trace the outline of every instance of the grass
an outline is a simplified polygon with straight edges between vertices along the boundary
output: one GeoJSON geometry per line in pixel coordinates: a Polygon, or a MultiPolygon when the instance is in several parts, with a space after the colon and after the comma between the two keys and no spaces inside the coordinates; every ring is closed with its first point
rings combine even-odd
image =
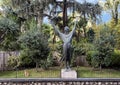
{"type": "MultiPolygon", "coordinates": [[[[24,70],[14,71],[4,71],[0,72],[0,78],[17,78],[15,77],[19,78],[28,78],[28,77],[30,78],[39,78],[37,77],[42,78],[60,78],[60,68],[58,67],[56,68],[51,68],[48,70],[41,70],[40,72],[36,72],[36,70],[34,69],[26,69],[30,75],[27,77],[26,77],[24,75],[24,70]]],[[[91,69],[93,68],[89,67],[80,67],[76,68],[71,68],[74,69],[77,71],[78,77],[85,78],[94,78],[92,77],[97,78],[120,78],[120,72],[119,70],[109,69],[103,69],[100,71],[101,70],[95,71],[91,69]]]]}
{"type": "Polygon", "coordinates": [[[89,78],[120,78],[120,70],[109,69],[95,70],[97,71],[94,70],[90,67],[81,67],[77,69],[78,75],[78,77],[89,78]]]}

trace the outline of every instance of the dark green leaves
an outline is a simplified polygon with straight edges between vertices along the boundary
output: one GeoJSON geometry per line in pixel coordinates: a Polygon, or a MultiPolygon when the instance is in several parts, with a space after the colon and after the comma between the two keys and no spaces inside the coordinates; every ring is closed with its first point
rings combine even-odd
{"type": "Polygon", "coordinates": [[[0,43],[1,49],[6,50],[14,50],[18,48],[19,48],[19,46],[16,41],[17,41],[17,39],[20,33],[19,27],[16,23],[11,20],[7,18],[1,18],[0,21],[0,34],[1,32],[0,37],[0,43]]]}

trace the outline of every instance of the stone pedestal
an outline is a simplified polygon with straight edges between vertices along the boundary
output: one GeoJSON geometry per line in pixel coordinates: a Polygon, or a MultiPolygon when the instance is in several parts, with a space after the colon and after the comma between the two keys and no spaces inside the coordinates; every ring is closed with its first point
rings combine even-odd
{"type": "Polygon", "coordinates": [[[71,70],[61,69],[61,78],[77,78],[77,72],[75,70],[71,70]]]}

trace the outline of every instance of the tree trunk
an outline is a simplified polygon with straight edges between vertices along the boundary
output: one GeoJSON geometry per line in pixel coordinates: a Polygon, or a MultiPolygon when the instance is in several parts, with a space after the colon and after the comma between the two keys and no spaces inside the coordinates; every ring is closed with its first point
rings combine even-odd
{"type": "Polygon", "coordinates": [[[37,27],[41,32],[42,30],[42,28],[41,28],[43,20],[43,16],[42,13],[38,13],[37,22],[37,27]]]}
{"type": "Polygon", "coordinates": [[[118,23],[118,10],[116,6],[115,8],[115,14],[114,18],[116,26],[118,23]]]}
{"type": "Polygon", "coordinates": [[[80,28],[78,31],[78,36],[77,40],[79,43],[80,37],[80,28]]]}
{"type": "Polygon", "coordinates": [[[38,72],[39,65],[37,61],[36,64],[36,71],[38,72]]]}
{"type": "Polygon", "coordinates": [[[100,63],[100,70],[102,70],[102,65],[100,63]]]}
{"type": "Polygon", "coordinates": [[[113,20],[114,18],[115,25],[119,24],[118,23],[118,5],[114,2],[116,1],[113,2],[114,6],[113,4],[112,15],[113,20]]]}
{"type": "Polygon", "coordinates": [[[83,26],[84,35],[85,39],[87,35],[86,32],[86,28],[84,27],[83,26]]]}
{"type": "Polygon", "coordinates": [[[25,33],[25,22],[22,22],[20,27],[21,33],[25,33]]]}
{"type": "Polygon", "coordinates": [[[67,3],[66,5],[67,1],[68,0],[64,0],[63,5],[63,30],[64,32],[64,27],[67,26],[67,3]]]}
{"type": "Polygon", "coordinates": [[[53,41],[53,45],[56,41],[56,35],[54,33],[53,41]]]}

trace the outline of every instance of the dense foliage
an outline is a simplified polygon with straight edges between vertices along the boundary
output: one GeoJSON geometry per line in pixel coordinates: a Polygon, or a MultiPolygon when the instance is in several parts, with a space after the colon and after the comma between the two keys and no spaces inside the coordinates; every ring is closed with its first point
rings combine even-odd
{"type": "Polygon", "coordinates": [[[19,67],[32,67],[36,66],[36,68],[40,67],[45,69],[52,65],[54,63],[53,58],[54,56],[54,59],[58,58],[58,61],[60,57],[61,59],[62,49],[62,41],[57,37],[56,36],[53,29],[50,25],[46,24],[43,24],[43,20],[47,15],[49,20],[52,16],[57,16],[52,19],[59,28],[59,30],[63,32],[64,28],[64,25],[68,25],[70,29],[73,28],[71,22],[74,22],[74,18],[77,16],[79,21],[78,22],[76,31],[74,35],[75,35],[75,40],[74,37],[72,43],[73,61],[71,62],[75,62],[75,58],[78,57],[83,56],[81,55],[87,56],[87,60],[90,65],[94,67],[115,67],[115,66],[119,67],[120,65],[119,61],[120,59],[120,51],[119,53],[120,47],[120,29],[119,8],[118,9],[120,2],[119,0],[103,0],[106,2],[103,4],[99,4],[102,2],[96,3],[90,3],[86,1],[82,3],[75,1],[73,4],[72,0],[69,0],[69,4],[67,6],[70,11],[67,15],[69,16],[66,20],[65,19],[66,23],[63,23],[63,18],[66,18],[60,13],[63,12],[63,4],[59,3],[58,5],[55,0],[3,0],[2,7],[3,11],[1,11],[0,24],[0,49],[6,51],[16,51],[16,50],[20,51],[20,55],[19,57],[11,56],[9,60],[8,61],[9,65],[7,66],[10,66],[14,68],[19,67]],[[96,21],[99,20],[101,14],[103,9],[110,11],[111,15],[111,19],[109,23],[105,23],[108,25],[104,26],[96,24],[96,21]],[[59,53],[61,55],[52,56],[55,51],[59,53]],[[87,25],[90,24],[90,26],[87,25]]]}
{"type": "Polygon", "coordinates": [[[112,67],[116,67],[120,68],[120,61],[119,63],[120,59],[120,50],[114,50],[114,51],[111,58],[112,61],[110,65],[112,67]]]}
{"type": "Polygon", "coordinates": [[[98,37],[97,35],[95,40],[94,43],[96,50],[88,52],[88,58],[86,59],[88,59],[90,64],[95,67],[100,67],[101,68],[103,66],[109,66],[111,64],[112,60],[111,57],[112,59],[113,50],[114,52],[115,40],[115,35],[113,30],[111,30],[106,26],[105,26],[101,29],[100,30],[98,37]]]}
{"type": "Polygon", "coordinates": [[[19,42],[20,42],[23,49],[25,49],[26,53],[27,51],[29,55],[26,57],[31,57],[31,58],[36,64],[36,68],[38,68],[40,66],[44,68],[48,68],[46,67],[47,63],[47,58],[49,54],[48,41],[46,40],[48,40],[45,36],[44,34],[37,30],[38,31],[32,30],[29,31],[24,34],[19,38],[19,42]]]}
{"type": "Polygon", "coordinates": [[[17,42],[16,42],[20,34],[20,32],[18,24],[17,24],[13,21],[11,19],[2,17],[1,19],[0,17],[0,46],[2,50],[11,51],[12,49],[12,51],[20,49],[19,48],[19,46],[17,42]]]}

